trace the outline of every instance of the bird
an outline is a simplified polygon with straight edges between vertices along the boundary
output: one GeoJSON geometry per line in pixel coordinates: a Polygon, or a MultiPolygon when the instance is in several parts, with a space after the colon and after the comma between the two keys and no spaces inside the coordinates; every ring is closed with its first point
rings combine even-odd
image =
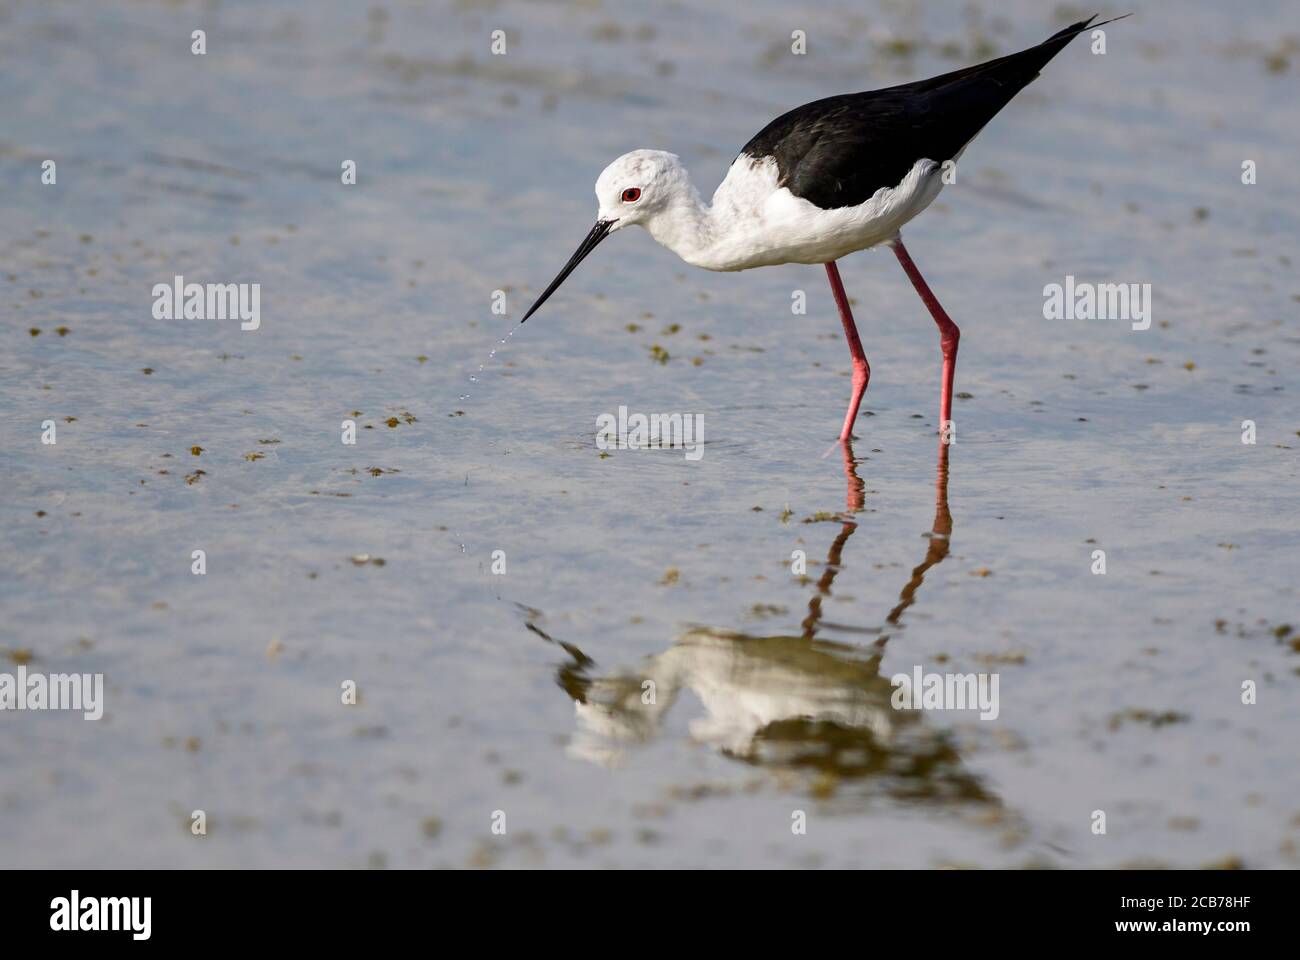
{"type": "Polygon", "coordinates": [[[872,91],[833,96],[804,104],[772,120],[743,147],[707,205],[677,154],[642,148],[622,155],[606,167],[595,182],[598,219],[580,246],[519,322],[524,324],[603,240],[626,227],[639,226],[688,264],[714,271],[738,271],[786,263],[824,265],[852,360],[852,394],[837,444],[848,443],[871,373],[837,263],[851,253],[883,245],[890,247],[937,326],[942,357],[939,433],[951,431],[953,387],[960,332],[921,274],[903,242],[900,229],[931,205],[945,184],[945,175],[977,134],[1079,34],[1125,17],[1099,21],[1095,14],[1022,51],[927,79],[872,91]]]}

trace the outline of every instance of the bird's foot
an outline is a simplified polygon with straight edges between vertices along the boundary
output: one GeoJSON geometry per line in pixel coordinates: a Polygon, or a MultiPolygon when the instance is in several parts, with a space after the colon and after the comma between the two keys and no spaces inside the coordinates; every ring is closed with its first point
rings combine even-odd
{"type": "Polygon", "coordinates": [[[822,454],[820,459],[825,459],[829,458],[831,454],[844,448],[846,443],[851,439],[847,436],[841,436],[822,454]]]}

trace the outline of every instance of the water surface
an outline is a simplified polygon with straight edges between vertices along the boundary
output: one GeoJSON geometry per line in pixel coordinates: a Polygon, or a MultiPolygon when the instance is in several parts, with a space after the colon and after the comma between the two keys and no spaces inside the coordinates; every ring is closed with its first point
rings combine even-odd
{"type": "Polygon", "coordinates": [[[104,673],[106,716],[6,715],[0,745],[0,863],[6,866],[944,866],[1295,865],[1300,832],[1297,671],[1297,274],[1300,23],[1289,3],[1145,5],[1108,31],[1104,57],[1077,40],[964,154],[955,184],[907,232],[910,251],[964,333],[957,375],[958,441],[944,458],[935,439],[940,356],[934,326],[889,253],[863,253],[840,264],[874,372],[849,460],[823,456],[848,402],[848,357],[822,270],[795,266],[719,275],[689,269],[636,230],[610,238],[504,347],[499,344],[591,225],[594,178],[610,159],[637,146],[674,149],[709,194],[741,144],[778,112],[816,97],[924,77],[1037,42],[1081,12],[1028,4],[634,4],[606,3],[0,4],[2,280],[3,667],[104,673]],[[999,673],[1000,716],[892,711],[889,677],[924,670],[999,673]],[[263,323],[153,320],[151,287],[178,274],[199,282],[260,282],[263,323]],[[1065,279],[1152,284],[1153,322],[1044,320],[1043,288],[1065,279]],[[597,450],[596,417],[619,409],[702,414],[706,452],[597,450]],[[788,53],[794,29],[807,31],[808,55],[788,53]],[[194,28],[207,30],[207,55],[189,53],[194,28]],[[42,160],[57,161],[57,185],[40,184],[42,160]],[[208,836],[190,834],[195,809],[207,812],[208,836]],[[40,445],[44,420],[56,420],[58,444],[40,445]],[[191,574],[192,550],[206,551],[207,575],[191,574]],[[506,31],[507,54],[489,53],[494,29],[506,31]],[[357,444],[339,442],[344,419],[357,422],[357,444]],[[344,682],[357,683],[360,704],[340,704],[344,682]]]}

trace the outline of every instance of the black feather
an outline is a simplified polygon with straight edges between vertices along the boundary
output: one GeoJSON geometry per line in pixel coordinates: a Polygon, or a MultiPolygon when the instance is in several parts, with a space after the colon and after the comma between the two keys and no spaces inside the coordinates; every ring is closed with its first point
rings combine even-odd
{"type": "Polygon", "coordinates": [[[741,153],[755,159],[774,157],[781,182],[794,194],[824,209],[858,205],[870,199],[878,189],[897,187],[918,160],[927,159],[940,163],[955,158],[983,127],[1079,33],[1093,26],[1094,16],[1063,29],[1035,47],[929,79],[869,92],[836,96],[805,104],[775,119],[746,144],[741,153]]]}

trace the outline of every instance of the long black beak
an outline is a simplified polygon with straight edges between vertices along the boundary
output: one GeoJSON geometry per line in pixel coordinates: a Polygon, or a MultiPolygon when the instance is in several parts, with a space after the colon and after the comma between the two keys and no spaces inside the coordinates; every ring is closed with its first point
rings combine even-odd
{"type": "Polygon", "coordinates": [[[525,322],[550,296],[587,255],[605,238],[616,221],[612,220],[598,220],[577,250],[557,276],[529,309],[520,322],[525,322]]]}

